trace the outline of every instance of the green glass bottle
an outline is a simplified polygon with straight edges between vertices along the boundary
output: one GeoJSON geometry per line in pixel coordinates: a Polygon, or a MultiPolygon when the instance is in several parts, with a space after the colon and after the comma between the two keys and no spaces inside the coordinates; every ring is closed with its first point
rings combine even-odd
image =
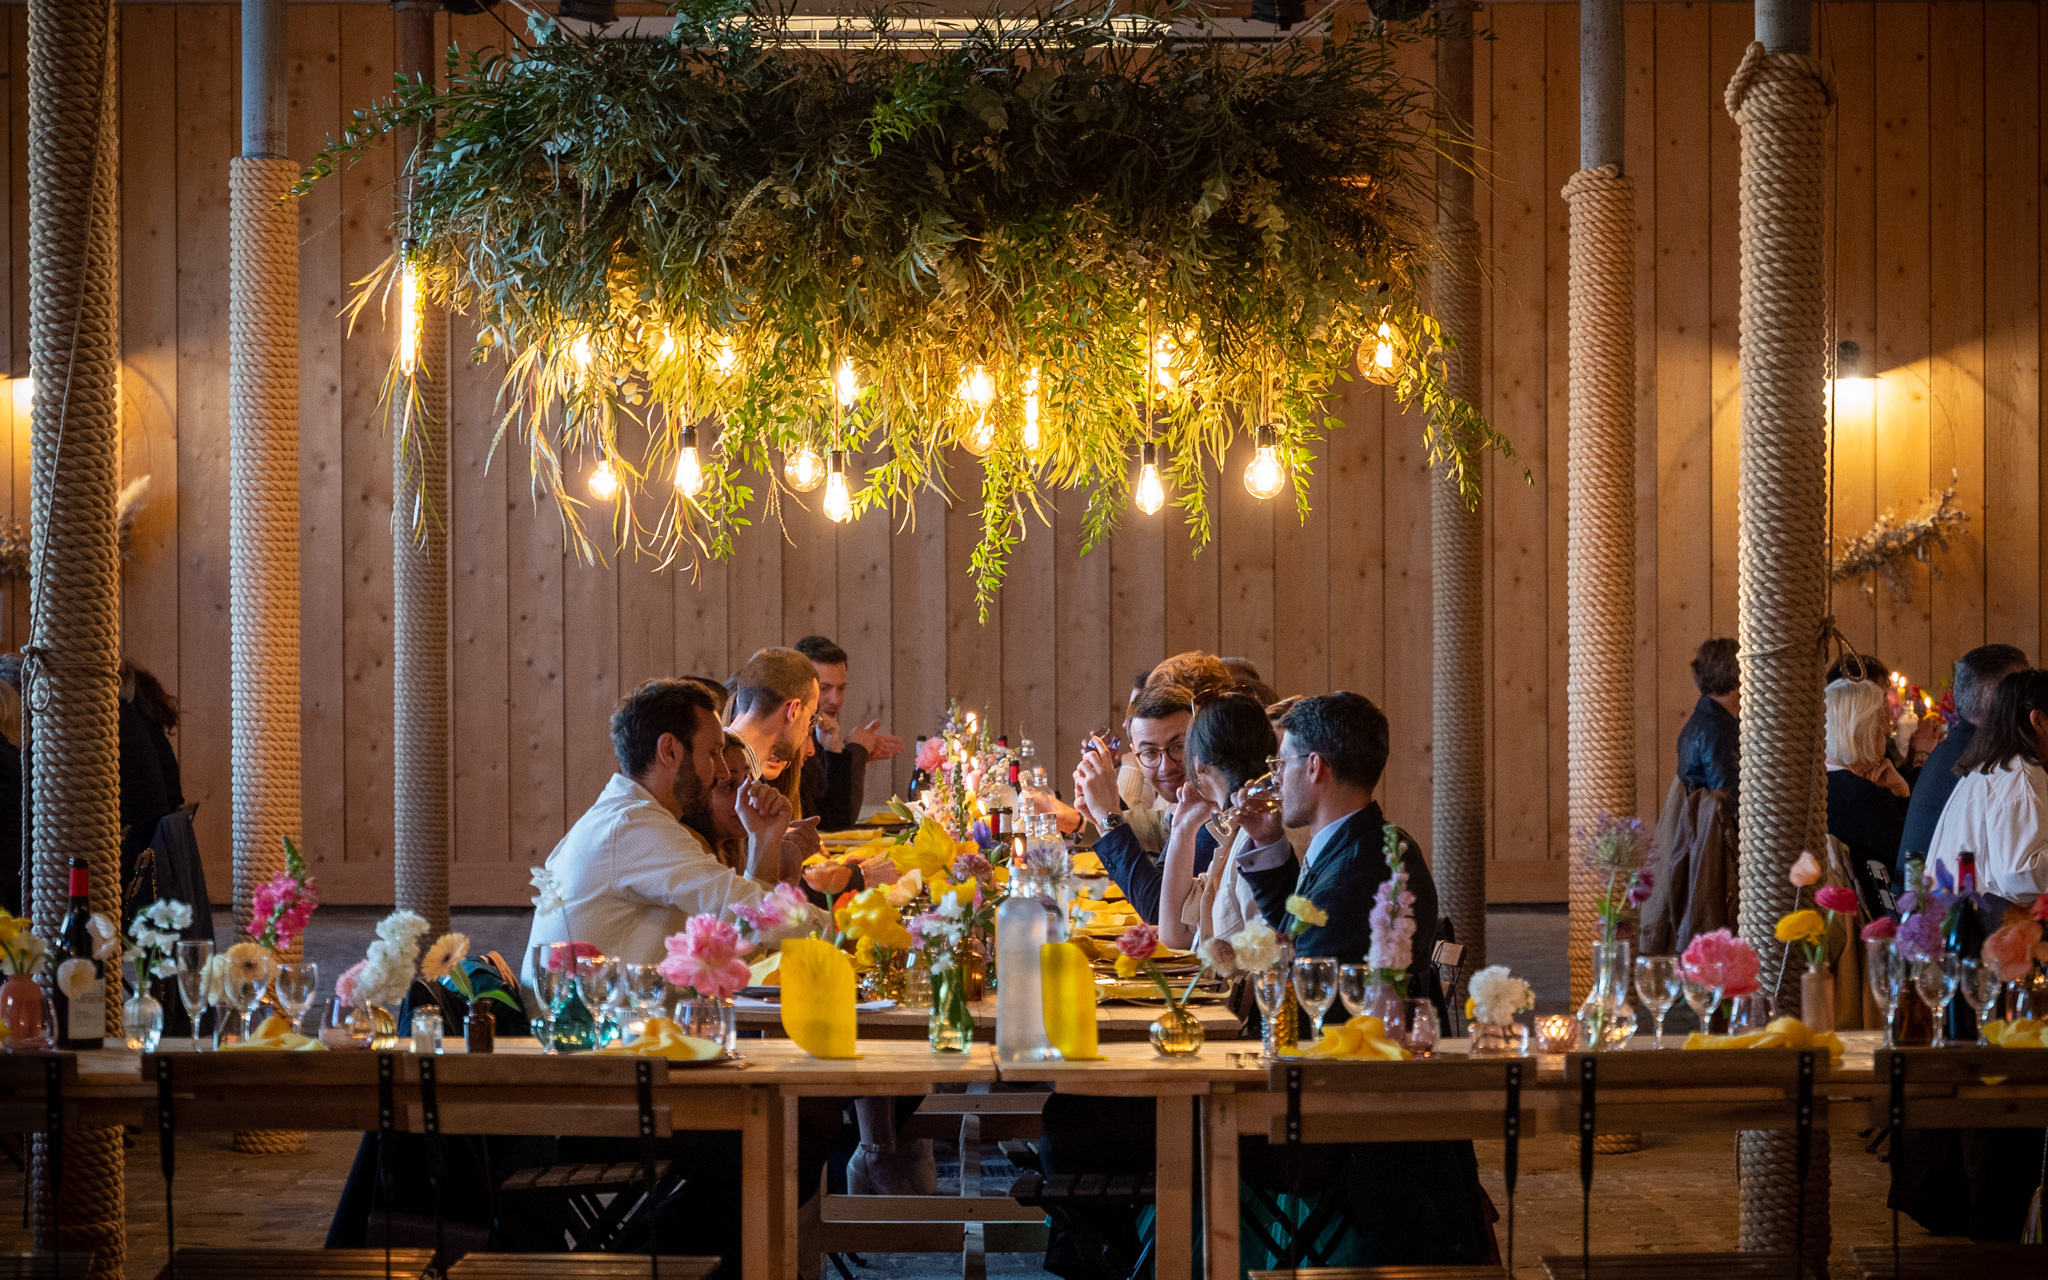
{"type": "Polygon", "coordinates": [[[553,1007],[552,1042],[557,1053],[570,1053],[588,1051],[598,1047],[598,1029],[595,1019],[576,991],[574,983],[568,983],[565,995],[557,1000],[553,1007]]]}

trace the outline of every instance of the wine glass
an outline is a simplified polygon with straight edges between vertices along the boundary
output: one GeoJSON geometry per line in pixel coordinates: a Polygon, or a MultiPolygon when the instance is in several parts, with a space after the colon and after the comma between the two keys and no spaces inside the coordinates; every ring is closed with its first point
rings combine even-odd
{"type": "Polygon", "coordinates": [[[1656,1026],[1653,1048],[1663,1049],[1664,1022],[1669,1011],[1683,995],[1685,986],[1676,955],[1642,956],[1637,958],[1634,977],[1637,993],[1648,1007],[1655,1012],[1656,1026]]]}
{"type": "Polygon", "coordinates": [[[232,1031],[224,1021],[216,1026],[216,1046],[250,1038],[257,1030],[253,1015],[260,1008],[274,970],[274,962],[267,952],[257,959],[238,966],[232,958],[223,985],[223,993],[226,1003],[234,1010],[235,1020],[232,1031]]]}
{"type": "Polygon", "coordinates": [[[1320,1039],[1322,1021],[1337,995],[1337,966],[1335,960],[1318,957],[1307,957],[1295,960],[1292,969],[1293,988],[1296,998],[1310,1018],[1310,1030],[1315,1038],[1320,1039]]]}
{"type": "Polygon", "coordinates": [[[1710,1035],[1713,1015],[1719,1005],[1721,997],[1718,987],[1697,982],[1680,972],[1685,1001],[1697,1018],[1700,1032],[1710,1035]]]}
{"type": "Polygon", "coordinates": [[[1350,1016],[1356,1017],[1366,1013],[1369,995],[1373,982],[1373,970],[1368,966],[1360,964],[1344,964],[1338,968],[1338,990],[1341,1001],[1350,1016]]]}
{"type": "Polygon", "coordinates": [[[1979,957],[1959,957],[1960,992],[1973,1011],[1976,1028],[1976,1045],[1990,1046],[1984,1028],[1987,1016],[1997,1002],[2002,984],[1993,966],[1979,957]]]}
{"type": "Polygon", "coordinates": [[[1934,1023],[1931,1047],[1946,1047],[1951,1044],[1944,1035],[1945,1012],[1957,992],[1960,979],[1960,957],[1949,953],[1944,954],[1918,963],[1913,971],[1913,982],[1916,994],[1929,1011],[1934,1023]]]}
{"type": "Polygon", "coordinates": [[[1433,1002],[1426,998],[1417,998],[1407,1002],[1408,1029],[1404,1044],[1416,1058],[1432,1057],[1440,1036],[1438,1014],[1433,1002]]]}
{"type": "Polygon", "coordinates": [[[201,1023],[209,1003],[206,997],[205,970],[214,953],[214,943],[209,940],[181,940],[176,945],[176,956],[179,966],[176,977],[180,1000],[186,1010],[191,1023],[191,1035],[195,1052],[202,1048],[201,1023]]]}
{"type": "Polygon", "coordinates": [[[1866,980],[1874,1002],[1882,1009],[1884,1017],[1884,1035],[1882,1047],[1897,1048],[1894,1029],[1894,1022],[1906,988],[1906,962],[1898,953],[1894,942],[1889,939],[1872,939],[1866,943],[1866,980]]]}
{"type": "Polygon", "coordinates": [[[1267,812],[1277,805],[1281,782],[1274,773],[1268,772],[1244,784],[1239,791],[1234,802],[1221,810],[1211,819],[1210,826],[1220,845],[1227,848],[1245,814],[1267,812]]]}
{"type": "Polygon", "coordinates": [[[1282,1047],[1279,1043],[1275,1024],[1288,998],[1290,981],[1289,968],[1285,965],[1276,965],[1269,968],[1257,971],[1252,976],[1252,986],[1255,999],[1262,1016],[1262,1053],[1269,1057],[1275,1056],[1282,1047]]]}
{"type": "Polygon", "coordinates": [[[636,1039],[643,1031],[647,1019],[661,1012],[667,992],[667,984],[655,964],[622,962],[616,966],[615,1001],[622,1009],[630,1011],[629,1016],[621,1019],[627,1040],[636,1039]]]}
{"type": "Polygon", "coordinates": [[[291,1029],[297,1033],[303,1018],[315,999],[319,979],[317,963],[309,961],[276,964],[271,984],[277,1002],[291,1020],[291,1029]]]}

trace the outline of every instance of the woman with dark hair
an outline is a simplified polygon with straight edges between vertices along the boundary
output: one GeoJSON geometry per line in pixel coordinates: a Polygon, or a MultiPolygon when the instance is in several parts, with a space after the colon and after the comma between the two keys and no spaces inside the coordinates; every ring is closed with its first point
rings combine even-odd
{"type": "Polygon", "coordinates": [[[1977,890],[2024,904],[2048,888],[2048,749],[2048,671],[2030,668],[2010,673],[1999,683],[1990,714],[1955,768],[1960,779],[1938,823],[1928,851],[1928,872],[1944,866],[1952,879],[1959,851],[1975,851],[1977,890]]]}
{"type": "Polygon", "coordinates": [[[120,669],[118,730],[120,755],[120,814],[122,826],[122,885],[124,904],[135,881],[137,861],[142,850],[150,847],[161,819],[184,807],[180,767],[167,733],[176,728],[180,717],[176,700],[152,673],[124,659],[120,669]]]}
{"type": "Polygon", "coordinates": [[[1256,698],[1232,691],[1202,705],[1193,716],[1185,740],[1186,781],[1180,790],[1178,811],[1163,854],[1159,930],[1163,944],[1189,950],[1217,938],[1228,938],[1261,914],[1251,888],[1238,871],[1236,857],[1249,839],[1241,829],[1234,834],[1229,850],[1220,850],[1204,873],[1194,873],[1197,833],[1218,811],[1232,803],[1246,784],[1268,773],[1268,758],[1277,751],[1277,739],[1264,707],[1256,698]]]}

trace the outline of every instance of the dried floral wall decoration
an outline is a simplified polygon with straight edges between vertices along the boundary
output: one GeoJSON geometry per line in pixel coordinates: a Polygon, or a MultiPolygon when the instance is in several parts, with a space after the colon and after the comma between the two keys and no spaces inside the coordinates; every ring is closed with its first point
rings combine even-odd
{"type": "MultiPolygon", "coordinates": [[[[1258,486],[1270,492],[1276,456],[1305,515],[1314,442],[1336,424],[1323,407],[1336,382],[1360,370],[1427,415],[1426,452],[1477,502],[1480,454],[1510,446],[1444,383],[1447,340],[1417,296],[1432,253],[1426,219],[1437,156],[1468,152],[1431,125],[1425,90],[1396,71],[1395,44],[1434,35],[1425,25],[1255,46],[1157,36],[1195,11],[1163,7],[1155,20],[1070,5],[974,21],[949,44],[918,43],[878,11],[855,47],[799,40],[765,0],[688,0],[661,38],[591,38],[537,15],[511,50],[449,50],[445,88],[402,79],[393,97],[359,113],[307,171],[301,190],[397,132],[432,120],[434,143],[405,162],[416,173],[405,248],[357,289],[354,312],[414,293],[477,318],[477,357],[504,360],[499,441],[524,444],[536,489],[554,497],[571,541],[588,557],[629,549],[683,564],[726,554],[760,486],[770,515],[822,482],[825,513],[846,520],[880,509],[907,520],[915,491],[980,486],[982,533],[971,566],[984,607],[1046,489],[1086,489],[1085,547],[1101,542],[1123,514],[1140,445],[1149,444],[1198,545],[1209,536],[1205,477],[1238,433],[1273,427],[1258,486]],[[945,452],[957,444],[978,457],[977,477],[945,474],[945,452]]],[[[394,364],[390,394],[407,395],[413,373],[394,364]]]]}
{"type": "Polygon", "coordinates": [[[1836,583],[1865,578],[1865,592],[1874,595],[1876,577],[1888,583],[1895,604],[1912,601],[1911,563],[1927,563],[1933,576],[1940,577],[1940,568],[1931,562],[1934,551],[1947,551],[1949,538],[1960,534],[1970,517],[1955,505],[1956,491],[1953,474],[1951,485],[1927,499],[1920,512],[1907,520],[1899,520],[1891,510],[1881,514],[1870,530],[1853,540],[1845,540],[1832,565],[1831,578],[1836,583]]]}

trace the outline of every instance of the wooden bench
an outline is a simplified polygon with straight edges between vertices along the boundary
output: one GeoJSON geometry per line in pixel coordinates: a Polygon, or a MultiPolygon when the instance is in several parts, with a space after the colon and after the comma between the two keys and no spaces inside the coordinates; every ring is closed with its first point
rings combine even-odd
{"type": "Polygon", "coordinates": [[[158,1280],[172,1280],[173,1274],[181,1280],[272,1280],[284,1276],[296,1280],[414,1280],[427,1276],[433,1254],[431,1249],[408,1248],[392,1249],[388,1261],[384,1249],[258,1249],[246,1250],[181,1247],[175,1252],[174,1261],[158,1273],[158,1280]]]}
{"type": "Polygon", "coordinates": [[[93,1254],[89,1253],[68,1253],[60,1255],[45,1253],[25,1253],[21,1254],[0,1254],[0,1280],[58,1280],[63,1277],[81,1278],[86,1277],[93,1254]]]}
{"type": "Polygon", "coordinates": [[[2005,1243],[1986,1244],[1959,1240],[1948,1243],[1918,1243],[1898,1248],[1896,1270],[1891,1246],[1856,1246],[1850,1251],[1860,1280],[1948,1280],[1961,1275],[1973,1280],[2035,1280],[2048,1275],[2048,1246],[2005,1243]]]}
{"type": "Polygon", "coordinates": [[[1386,1266],[1328,1268],[1304,1268],[1292,1270],[1253,1270],[1248,1273],[1249,1280],[1508,1280],[1505,1267],[1490,1265],[1450,1266],[1390,1265],[1386,1266]]]}
{"type": "Polygon", "coordinates": [[[1874,1057],[1874,1079],[1878,1087],[1870,1100],[1870,1122],[1877,1127],[1890,1127],[1894,1074],[1896,1070],[1904,1128],[2041,1128],[2048,1125],[2048,1053],[1987,1047],[1964,1046],[1951,1048],[1911,1048],[1879,1050],[1874,1057]],[[2033,1094],[2014,1092],[2010,1086],[2023,1086],[2033,1094]]]}
{"type": "Polygon", "coordinates": [[[472,1253],[451,1265],[447,1280],[641,1280],[702,1280],[718,1267],[721,1261],[718,1257],[660,1256],[658,1273],[646,1255],[577,1253],[527,1254],[472,1253]]]}
{"type": "Polygon", "coordinates": [[[1731,1251],[1692,1253],[1647,1253],[1620,1255],[1593,1255],[1584,1267],[1580,1255],[1547,1255],[1539,1258],[1549,1280],[1580,1280],[1583,1275],[1595,1280],[1793,1280],[1794,1258],[1789,1252],[1755,1252],[1731,1251]]]}

